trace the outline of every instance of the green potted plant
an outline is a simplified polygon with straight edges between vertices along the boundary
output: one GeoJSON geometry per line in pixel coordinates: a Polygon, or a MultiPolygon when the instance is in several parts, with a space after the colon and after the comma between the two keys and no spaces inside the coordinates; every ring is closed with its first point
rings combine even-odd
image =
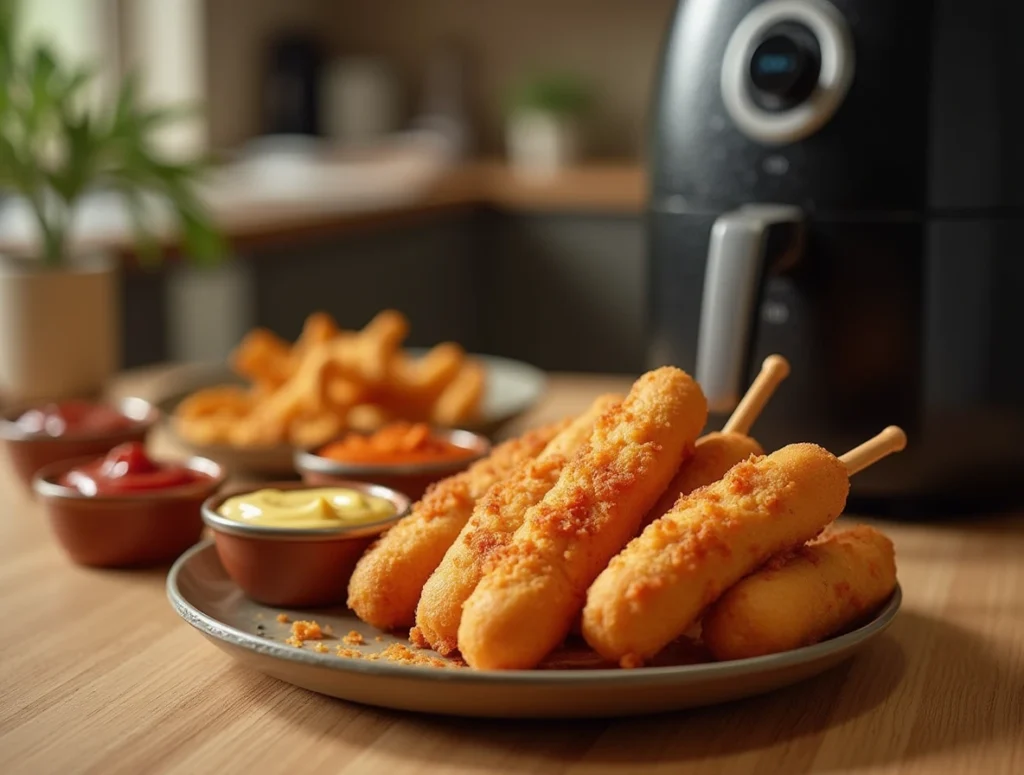
{"type": "Polygon", "coordinates": [[[532,176],[546,176],[554,173],[577,160],[580,153],[580,120],[590,107],[591,97],[585,82],[573,75],[561,73],[545,73],[526,79],[512,91],[509,105],[506,141],[511,164],[517,171],[532,176]]]}
{"type": "Polygon", "coordinates": [[[38,244],[30,256],[0,256],[0,398],[17,401],[55,398],[97,392],[118,366],[120,347],[118,270],[110,257],[78,249],[72,238],[75,214],[87,194],[113,192],[121,196],[130,220],[138,257],[147,262],[160,259],[159,230],[169,213],[179,229],[183,254],[203,262],[219,258],[224,246],[195,190],[202,164],[167,160],[154,149],[153,132],[184,114],[180,108],[151,108],[140,105],[136,77],[125,78],[113,103],[99,106],[85,94],[93,76],[87,68],[65,66],[45,45],[26,45],[18,40],[17,0],[0,0],[0,207],[18,203],[31,213],[38,244]]]}

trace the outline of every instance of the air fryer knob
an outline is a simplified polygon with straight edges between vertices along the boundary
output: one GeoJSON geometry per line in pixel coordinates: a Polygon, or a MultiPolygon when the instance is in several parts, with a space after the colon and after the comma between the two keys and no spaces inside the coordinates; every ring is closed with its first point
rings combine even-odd
{"type": "Polygon", "coordinates": [[[814,92],[821,68],[821,50],[814,33],[804,25],[792,22],[783,22],[775,25],[767,30],[756,45],[750,59],[748,87],[751,98],[758,106],[768,111],[785,111],[803,102],[814,92]]]}

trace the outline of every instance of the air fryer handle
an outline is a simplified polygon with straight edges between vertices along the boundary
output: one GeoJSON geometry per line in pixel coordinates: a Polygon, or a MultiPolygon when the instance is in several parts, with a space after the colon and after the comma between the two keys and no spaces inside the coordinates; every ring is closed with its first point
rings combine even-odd
{"type": "Polygon", "coordinates": [[[696,377],[707,397],[709,409],[715,412],[729,412],[738,403],[743,387],[743,378],[756,316],[756,310],[768,258],[768,231],[774,226],[784,225],[799,226],[803,220],[801,208],[785,205],[751,204],[719,216],[713,224],[704,283],[698,338],[696,377]]]}

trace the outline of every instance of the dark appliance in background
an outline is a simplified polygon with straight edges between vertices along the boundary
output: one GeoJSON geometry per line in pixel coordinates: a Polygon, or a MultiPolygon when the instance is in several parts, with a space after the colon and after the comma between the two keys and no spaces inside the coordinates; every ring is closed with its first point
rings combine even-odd
{"type": "Polygon", "coordinates": [[[274,38],[267,49],[260,97],[261,113],[261,133],[265,135],[318,135],[322,133],[319,98],[319,87],[324,65],[323,55],[317,40],[309,34],[292,32],[274,38]]]}
{"type": "Polygon", "coordinates": [[[663,51],[654,115],[649,223],[649,294],[652,325],[650,364],[674,363],[693,371],[704,387],[719,425],[769,353],[782,352],[794,367],[753,431],[768,449],[799,440],[816,441],[838,454],[894,422],[908,431],[909,448],[853,479],[851,507],[897,515],[973,512],[1024,502],[1024,101],[1019,98],[1024,56],[1018,33],[1024,26],[1024,4],[992,0],[964,3],[912,0],[682,0],[663,51]]]}

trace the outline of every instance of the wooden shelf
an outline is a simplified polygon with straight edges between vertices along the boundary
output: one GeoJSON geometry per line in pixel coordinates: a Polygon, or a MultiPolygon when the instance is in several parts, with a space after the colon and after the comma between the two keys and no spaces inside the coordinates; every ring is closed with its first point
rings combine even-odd
{"type": "MultiPolygon", "coordinates": [[[[396,206],[358,212],[345,208],[334,209],[319,202],[300,201],[241,206],[212,202],[211,206],[219,225],[236,250],[242,250],[284,244],[301,239],[331,237],[377,229],[398,227],[480,207],[517,212],[564,213],[588,213],[608,215],[636,215],[642,211],[646,201],[646,173],[639,163],[586,163],[541,180],[523,177],[501,160],[469,162],[449,170],[420,198],[396,206]]],[[[113,234],[81,242],[80,248],[115,251],[130,260],[134,251],[129,234],[113,234]]],[[[0,252],[23,253],[29,248],[25,243],[0,240],[0,252]]],[[[172,238],[165,246],[172,251],[177,247],[172,238]]]]}

